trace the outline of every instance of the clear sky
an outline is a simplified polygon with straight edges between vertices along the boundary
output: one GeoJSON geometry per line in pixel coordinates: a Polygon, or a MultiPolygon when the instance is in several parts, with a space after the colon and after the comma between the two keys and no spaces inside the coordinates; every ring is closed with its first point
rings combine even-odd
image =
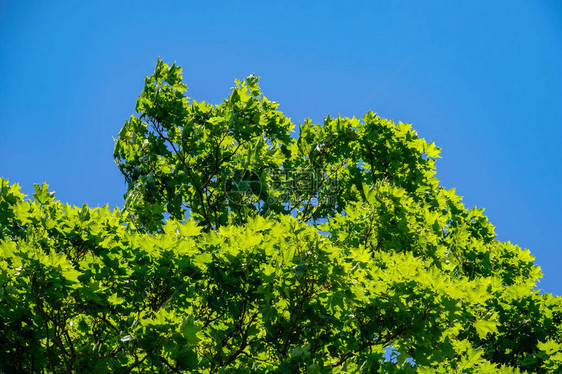
{"type": "Polygon", "coordinates": [[[438,176],[445,187],[456,187],[468,207],[484,207],[500,238],[530,249],[545,274],[539,288],[562,296],[561,196],[562,164],[562,1],[492,1],[468,2],[434,1],[339,2],[317,1],[260,1],[228,2],[210,1],[120,2],[28,1],[2,0],[0,6],[0,176],[20,184],[26,194],[32,192],[34,183],[47,182],[61,201],[76,204],[122,206],[125,184],[112,158],[113,141],[125,120],[131,115],[146,74],[151,74],[158,56],[182,66],[190,98],[217,103],[229,93],[235,79],[257,73],[265,96],[280,103],[280,109],[297,124],[308,117],[318,123],[326,114],[352,116],[371,109],[383,117],[412,124],[419,134],[443,149],[438,165],[438,176]]]}

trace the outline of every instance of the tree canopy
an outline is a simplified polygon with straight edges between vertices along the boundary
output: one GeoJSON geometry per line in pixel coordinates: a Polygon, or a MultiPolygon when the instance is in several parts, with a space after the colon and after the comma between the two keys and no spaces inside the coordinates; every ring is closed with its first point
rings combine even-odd
{"type": "Polygon", "coordinates": [[[535,289],[541,273],[529,251],[496,239],[494,228],[479,208],[467,209],[455,190],[441,187],[434,171],[439,148],[420,137],[408,124],[386,120],[369,111],[360,119],[327,116],[321,125],[306,120],[298,127],[261,93],[256,75],[239,82],[218,106],[187,98],[180,67],[159,60],[136,103],[135,111],[116,138],[114,158],[128,185],[124,209],[62,205],[45,184],[36,186],[32,198],[25,198],[18,185],[0,179],[0,372],[131,373],[139,372],[186,373],[266,372],[347,373],[559,373],[562,369],[562,299],[535,289]]]}

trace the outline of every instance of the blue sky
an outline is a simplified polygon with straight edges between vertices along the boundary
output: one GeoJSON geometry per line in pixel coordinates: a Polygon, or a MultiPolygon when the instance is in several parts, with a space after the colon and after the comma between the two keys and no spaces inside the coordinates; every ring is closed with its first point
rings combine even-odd
{"type": "Polygon", "coordinates": [[[257,73],[265,96],[280,103],[280,109],[297,124],[308,117],[318,123],[326,114],[352,116],[371,109],[383,117],[412,124],[419,134],[443,149],[437,172],[444,187],[456,187],[468,207],[484,207],[500,238],[530,249],[545,274],[539,288],[562,295],[561,199],[562,149],[562,4],[556,1],[406,2],[251,1],[239,2],[110,2],[5,1],[0,2],[0,176],[20,184],[26,193],[31,193],[34,183],[47,182],[61,201],[76,204],[121,206],[125,185],[112,157],[113,139],[132,112],[145,75],[152,73],[157,56],[183,66],[189,97],[216,103],[226,96],[235,79],[257,73]]]}

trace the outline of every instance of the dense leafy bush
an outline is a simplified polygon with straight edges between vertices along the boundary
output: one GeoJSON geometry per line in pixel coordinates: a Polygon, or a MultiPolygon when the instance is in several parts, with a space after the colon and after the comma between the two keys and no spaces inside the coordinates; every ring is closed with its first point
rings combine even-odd
{"type": "Polygon", "coordinates": [[[228,98],[218,105],[187,100],[179,67],[159,61],[137,102],[136,113],[124,124],[115,145],[115,158],[129,185],[124,210],[61,205],[45,185],[37,186],[32,199],[26,199],[17,185],[0,180],[0,366],[5,373],[41,372],[112,373],[149,372],[308,372],[505,373],[520,372],[555,373],[562,371],[561,299],[533,289],[541,274],[528,250],[495,240],[494,228],[479,209],[466,209],[455,191],[442,188],[435,177],[434,162],[440,150],[417,135],[409,125],[385,120],[369,112],[361,119],[327,117],[321,126],[306,120],[292,137],[293,123],[261,94],[256,76],[237,83],[228,98]]]}

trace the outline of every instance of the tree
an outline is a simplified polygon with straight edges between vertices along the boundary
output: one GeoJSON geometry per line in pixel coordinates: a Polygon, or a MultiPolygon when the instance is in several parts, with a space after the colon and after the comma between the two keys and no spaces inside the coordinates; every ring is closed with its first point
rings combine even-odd
{"type": "Polygon", "coordinates": [[[482,209],[466,209],[455,191],[440,187],[433,166],[440,149],[420,138],[410,125],[388,121],[370,112],[361,119],[327,117],[321,126],[305,120],[295,135],[292,122],[277,109],[278,104],[263,97],[255,75],[238,82],[221,105],[213,105],[187,99],[179,67],[158,61],[153,76],[147,77],[134,114],[124,125],[115,144],[115,159],[129,186],[124,210],[61,205],[45,185],[37,186],[32,199],[26,199],[17,186],[2,179],[0,193],[0,331],[0,364],[3,372],[202,372],[317,372],[506,373],[518,372],[559,373],[562,366],[562,300],[534,289],[541,274],[529,252],[509,243],[499,242],[482,209]]]}

